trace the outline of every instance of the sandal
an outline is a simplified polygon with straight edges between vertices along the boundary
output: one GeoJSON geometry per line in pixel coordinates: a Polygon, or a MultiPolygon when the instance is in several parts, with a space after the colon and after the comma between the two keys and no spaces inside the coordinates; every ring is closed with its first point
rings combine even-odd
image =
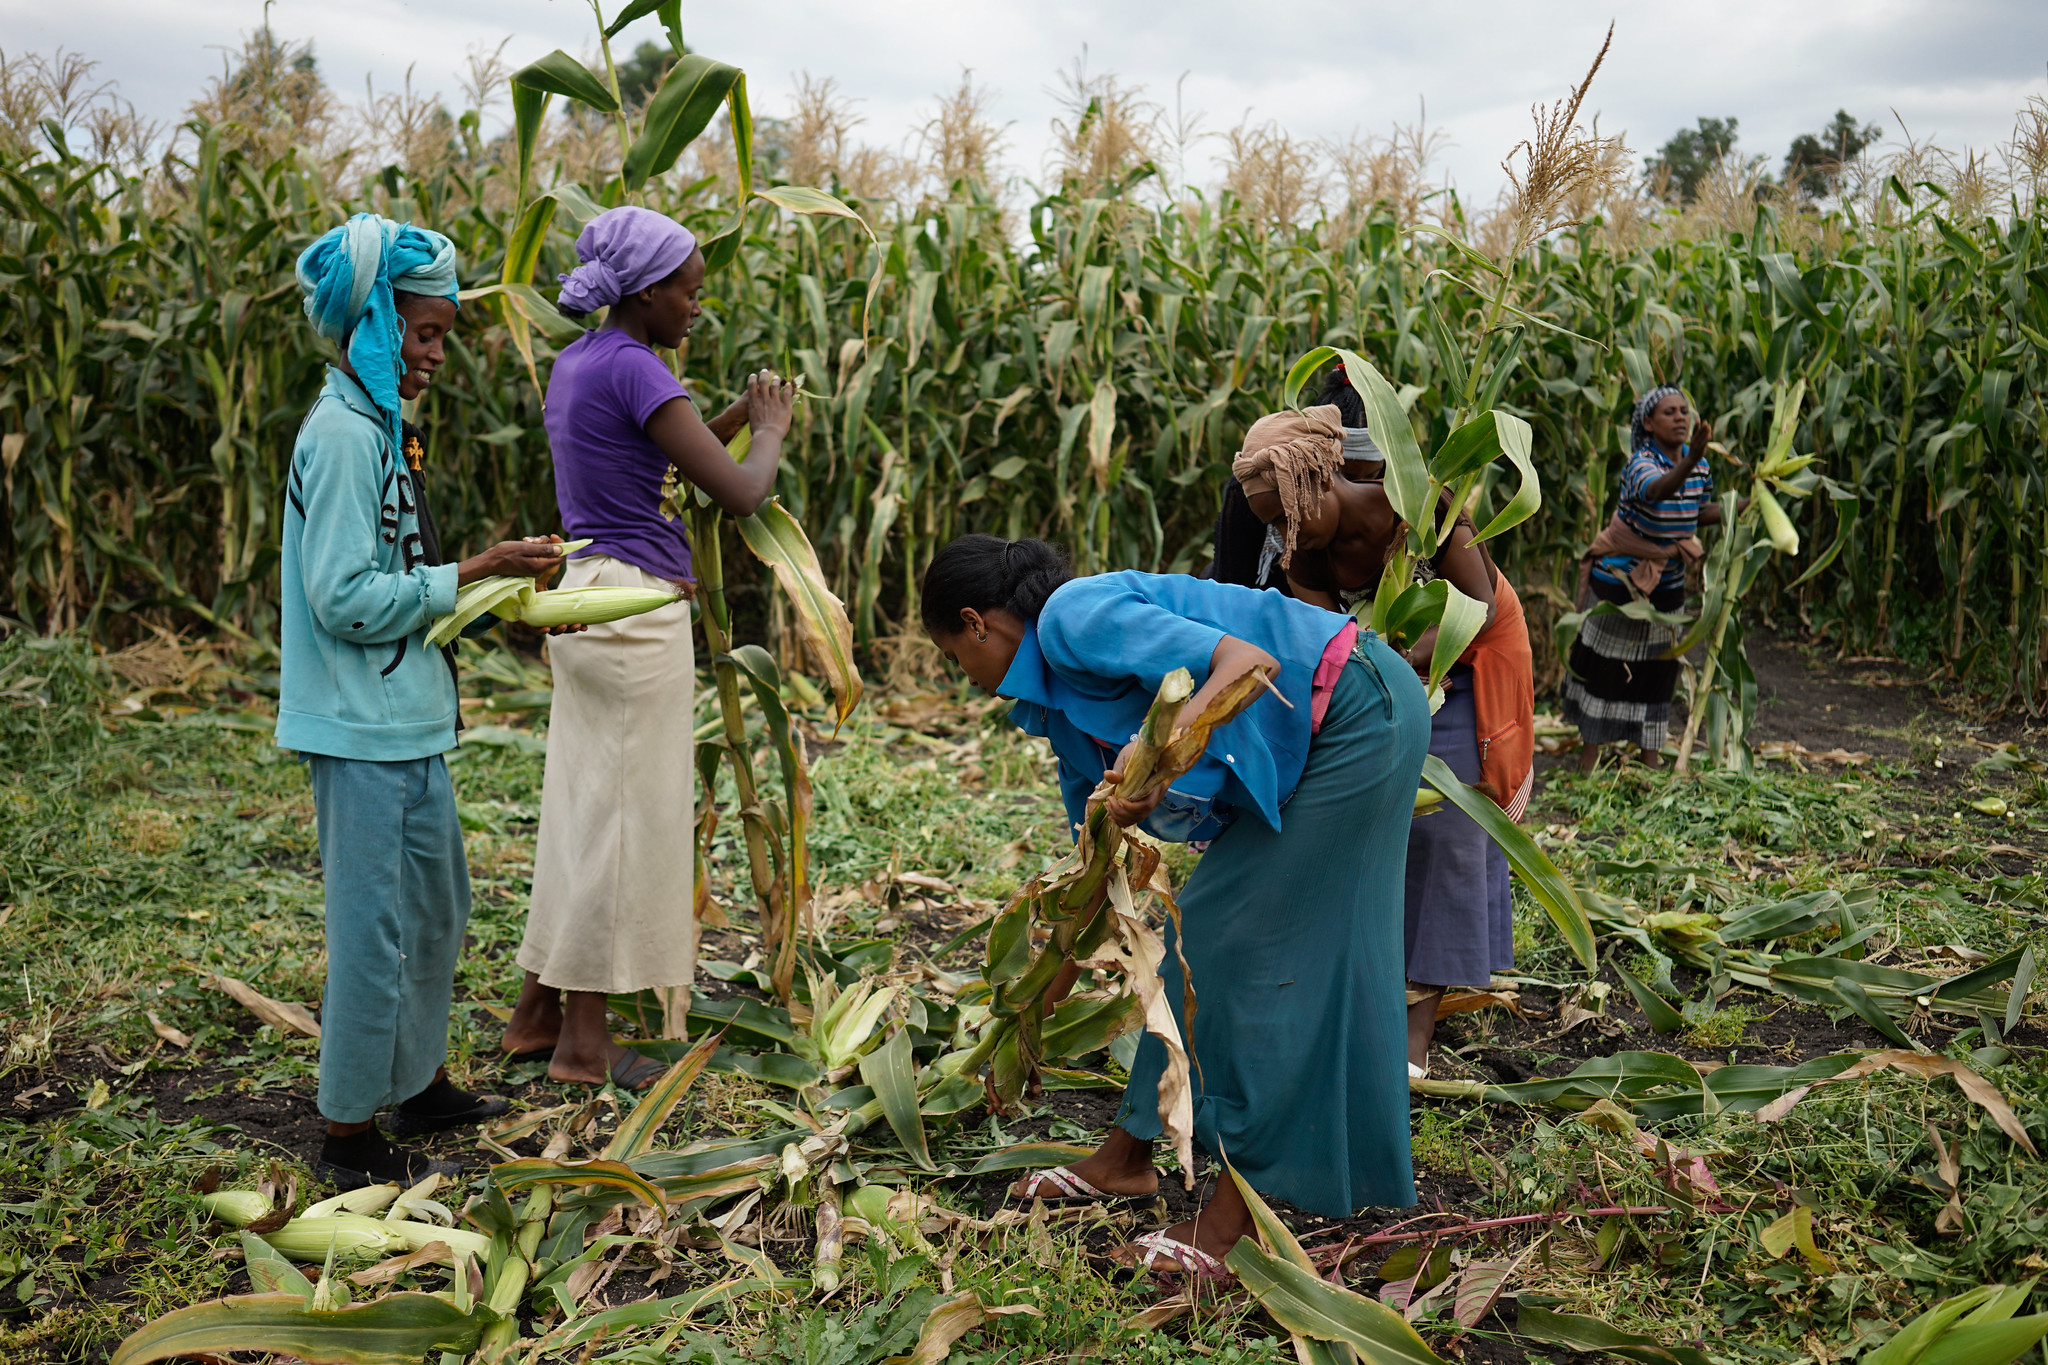
{"type": "Polygon", "coordinates": [[[1234,1275],[1221,1260],[1191,1244],[1172,1238],[1162,1231],[1143,1234],[1127,1245],[1143,1255],[1131,1265],[1134,1270],[1166,1275],[1191,1275],[1197,1279],[1235,1279],[1234,1275]]]}
{"type": "Polygon", "coordinates": [[[630,1049],[625,1049],[621,1055],[611,1063],[608,1072],[611,1083],[621,1090],[637,1091],[650,1084],[669,1069],[661,1062],[630,1049]]]}
{"type": "Polygon", "coordinates": [[[1008,1196],[1023,1202],[1042,1201],[1050,1205],[1093,1203],[1112,1205],[1149,1203],[1157,1198],[1157,1192],[1140,1195],[1120,1195],[1099,1189],[1073,1171],[1071,1167],[1060,1167],[1032,1171],[1006,1192],[1008,1196]],[[1053,1194],[1044,1192],[1047,1185],[1052,1186],[1053,1194]],[[1017,1186],[1024,1186],[1024,1192],[1019,1192],[1017,1186]]]}

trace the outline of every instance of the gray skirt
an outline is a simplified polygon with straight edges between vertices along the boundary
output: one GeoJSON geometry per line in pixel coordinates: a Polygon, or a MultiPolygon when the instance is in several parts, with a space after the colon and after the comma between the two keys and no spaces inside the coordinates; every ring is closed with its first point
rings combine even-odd
{"type": "MultiPolygon", "coordinates": [[[[1513,968],[1512,904],[1509,869],[1502,851],[1471,818],[1445,802],[1435,812],[1416,817],[1411,824],[1406,875],[1405,918],[1406,976],[1418,985],[1485,988],[1492,974],[1513,968]]],[[[1464,783],[1475,784],[1480,776],[1476,715],[1470,671],[1460,668],[1447,681],[1447,700],[1432,718],[1429,752],[1443,760],[1464,783]]]]}

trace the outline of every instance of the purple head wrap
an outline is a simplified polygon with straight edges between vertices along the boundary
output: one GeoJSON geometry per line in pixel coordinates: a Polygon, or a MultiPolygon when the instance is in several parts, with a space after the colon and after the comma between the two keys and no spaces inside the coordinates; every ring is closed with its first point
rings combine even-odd
{"type": "Polygon", "coordinates": [[[575,243],[580,264],[573,272],[559,276],[561,307],[576,313],[589,313],[658,282],[680,267],[697,248],[695,235],[666,215],[638,206],[622,206],[602,212],[585,226],[575,243]]]}

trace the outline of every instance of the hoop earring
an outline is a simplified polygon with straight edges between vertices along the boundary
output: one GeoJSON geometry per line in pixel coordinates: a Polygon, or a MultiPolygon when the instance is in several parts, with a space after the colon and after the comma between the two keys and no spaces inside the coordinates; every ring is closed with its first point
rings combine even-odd
{"type": "Polygon", "coordinates": [[[976,641],[984,643],[987,641],[987,634],[982,631],[976,631],[976,641]]]}

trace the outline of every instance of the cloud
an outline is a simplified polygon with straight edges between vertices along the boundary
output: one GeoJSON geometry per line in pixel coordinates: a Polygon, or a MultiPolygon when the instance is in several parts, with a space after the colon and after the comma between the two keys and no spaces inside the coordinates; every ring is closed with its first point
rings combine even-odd
{"type": "MultiPolygon", "coordinates": [[[[1488,200],[1501,182],[1498,161],[1527,132],[1530,103],[1558,98],[1582,75],[1615,10],[1573,0],[1540,5],[1476,0],[1457,6],[1374,7],[1320,0],[1287,9],[1218,0],[1013,4],[896,0],[756,0],[748,5],[686,6],[686,33],[694,47],[745,67],[755,108],[769,114],[789,109],[798,73],[835,77],[864,115],[863,140],[897,146],[919,127],[964,66],[997,92],[996,117],[1010,124],[1008,159],[1018,174],[1041,176],[1056,73],[1086,52],[1087,66],[1144,86],[1155,103],[1202,111],[1213,134],[1247,117],[1275,120],[1299,138],[1338,137],[1415,121],[1419,100],[1454,140],[1443,160],[1469,200],[1488,200]]],[[[1778,160],[1794,135],[1820,127],[1840,107],[1898,137],[1898,122],[1953,149],[1993,147],[2010,135],[2014,110],[2029,96],[2047,93],[2048,5],[2026,0],[1702,0],[1619,11],[1613,48],[1586,105],[1643,156],[1699,116],[1739,117],[1742,149],[1778,160]]],[[[312,39],[324,74],[345,97],[360,98],[365,75],[387,90],[413,72],[415,87],[455,97],[465,50],[509,38],[506,55],[522,63],[558,46],[577,54],[595,50],[588,8],[570,0],[276,0],[270,19],[281,36],[312,39]]],[[[0,0],[0,26],[12,51],[70,48],[88,54],[148,116],[173,120],[263,12],[255,0],[68,0],[0,0]]],[[[649,20],[624,35],[624,44],[659,33],[649,20]]],[[[1214,143],[1196,149],[1189,171],[1199,173],[1214,143]]]]}

